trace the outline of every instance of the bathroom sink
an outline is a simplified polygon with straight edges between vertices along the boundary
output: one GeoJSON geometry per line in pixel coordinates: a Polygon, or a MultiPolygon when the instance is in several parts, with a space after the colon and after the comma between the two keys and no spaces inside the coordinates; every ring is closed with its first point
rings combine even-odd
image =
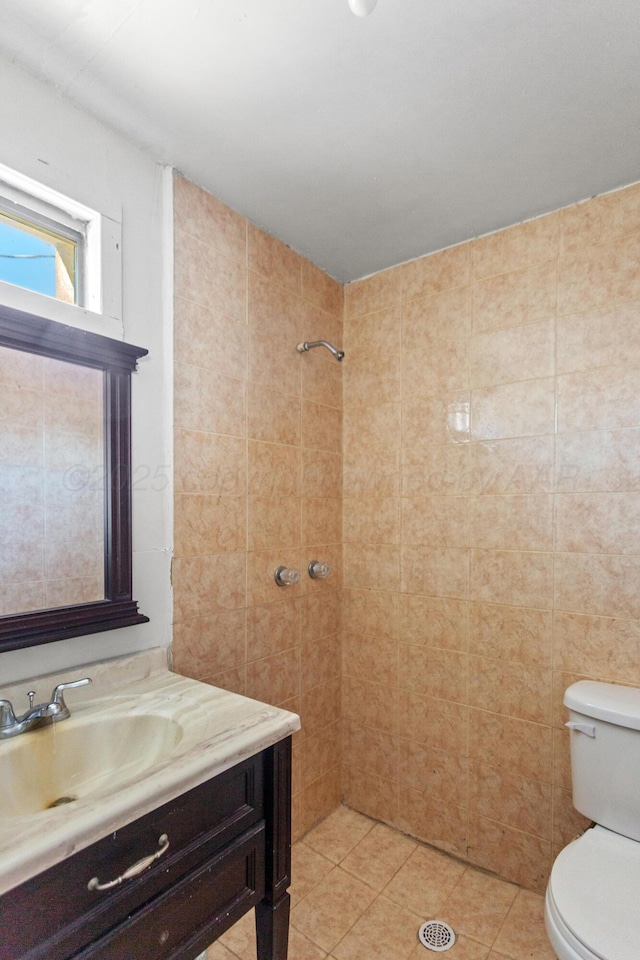
{"type": "Polygon", "coordinates": [[[60,806],[70,814],[75,801],[109,791],[137,778],[169,758],[184,735],[181,724],[162,714],[139,713],[125,716],[74,717],[59,723],[37,729],[0,743],[0,781],[5,787],[0,805],[0,819],[28,816],[60,806]]]}

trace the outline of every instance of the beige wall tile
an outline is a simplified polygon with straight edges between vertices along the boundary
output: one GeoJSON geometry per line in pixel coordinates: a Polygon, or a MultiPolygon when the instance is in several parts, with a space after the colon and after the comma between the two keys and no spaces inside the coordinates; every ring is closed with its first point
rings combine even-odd
{"type": "Polygon", "coordinates": [[[344,547],[344,582],[346,587],[379,590],[398,590],[400,581],[400,551],[398,547],[384,544],[366,545],[351,543],[346,543],[344,547]]]}
{"type": "Polygon", "coordinates": [[[615,430],[627,427],[636,427],[640,414],[640,394],[637,389],[640,376],[640,364],[630,364],[564,375],[558,378],[558,433],[591,430],[615,430]]]}
{"type": "Polygon", "coordinates": [[[342,397],[343,368],[327,354],[328,359],[324,358],[317,349],[302,356],[300,363],[302,378],[302,394],[304,398],[319,403],[324,403],[341,409],[343,404],[342,397]]]}
{"type": "Polygon", "coordinates": [[[179,557],[231,553],[236,553],[246,549],[246,516],[247,506],[245,497],[218,497],[199,494],[195,495],[179,494],[174,499],[174,556],[179,557]]]}
{"type": "Polygon", "coordinates": [[[336,585],[336,589],[326,589],[320,592],[309,592],[301,599],[302,633],[303,641],[311,641],[339,632],[341,624],[341,592],[336,585]]]}
{"type": "Polygon", "coordinates": [[[245,420],[246,385],[243,381],[217,375],[198,366],[176,363],[175,368],[174,394],[175,398],[174,411],[174,425],[185,429],[243,437],[246,433],[245,420]]]}
{"type": "Polygon", "coordinates": [[[355,498],[349,497],[344,499],[343,508],[343,528],[345,541],[363,543],[375,543],[398,544],[400,535],[400,505],[397,499],[389,498],[385,499],[377,498],[355,498]]]}
{"type": "Polygon", "coordinates": [[[407,497],[428,497],[436,495],[447,495],[456,496],[469,493],[472,488],[471,457],[471,447],[467,444],[459,444],[450,443],[427,448],[422,445],[417,447],[409,446],[403,449],[402,485],[401,494],[407,497]]]}
{"type": "Polygon", "coordinates": [[[250,606],[247,611],[247,660],[263,659],[280,651],[293,648],[299,644],[301,639],[300,599],[296,597],[287,597],[279,601],[250,606]]]}
{"type": "Polygon", "coordinates": [[[551,842],[482,817],[471,817],[469,824],[469,855],[472,861],[514,882],[540,893],[544,893],[548,880],[552,861],[551,842]]]}
{"type": "Polygon", "coordinates": [[[373,776],[390,781],[398,781],[398,738],[390,733],[362,726],[350,721],[343,721],[343,761],[353,768],[357,768],[373,776]]]}
{"type": "Polygon", "coordinates": [[[471,244],[473,276],[478,279],[508,272],[546,261],[559,250],[561,212],[556,212],[517,225],[480,238],[471,244]]]}
{"type": "Polygon", "coordinates": [[[416,742],[429,745],[451,755],[468,756],[468,737],[467,733],[469,710],[462,704],[430,697],[428,689],[420,694],[408,693],[402,697],[398,705],[399,729],[403,731],[410,730],[412,739],[416,742]]]}
{"type": "Polygon", "coordinates": [[[247,666],[247,695],[255,699],[277,705],[299,694],[300,690],[300,658],[298,650],[294,649],[271,655],[264,659],[251,662],[247,666]]]}
{"type": "Polygon", "coordinates": [[[637,269],[637,261],[640,248],[640,232],[635,232],[613,242],[598,246],[584,248],[558,261],[558,315],[584,312],[605,305],[640,299],[640,280],[637,269]]]}
{"type": "Polygon", "coordinates": [[[339,679],[332,679],[302,693],[300,714],[303,732],[307,735],[312,736],[333,723],[339,720],[341,715],[341,683],[339,679]]]}
{"type": "Polygon", "coordinates": [[[640,361],[640,301],[635,301],[596,309],[584,314],[570,315],[559,318],[557,340],[557,373],[565,373],[640,361]]]}
{"type": "Polygon", "coordinates": [[[437,350],[443,346],[443,341],[454,341],[468,339],[471,329],[471,314],[472,306],[470,286],[463,286],[403,304],[401,317],[402,321],[402,351],[416,351],[422,353],[426,350],[437,350]]]}
{"type": "Polygon", "coordinates": [[[301,543],[301,500],[295,497],[263,497],[251,496],[248,500],[248,546],[250,551],[282,548],[285,549],[299,547],[301,543]]]}
{"type": "Polygon", "coordinates": [[[484,817],[545,839],[551,839],[552,788],[550,784],[511,776],[507,772],[497,770],[478,762],[473,761],[470,767],[470,811],[473,816],[484,817]]]}
{"type": "Polygon", "coordinates": [[[549,666],[551,662],[552,644],[552,616],[550,611],[530,609],[515,606],[473,602],[470,611],[470,632],[469,647],[471,654],[501,660],[545,666],[549,666]]]}
{"type": "Polygon", "coordinates": [[[462,337],[439,342],[437,351],[427,346],[407,349],[403,347],[402,360],[402,378],[403,384],[411,383],[413,397],[437,397],[450,391],[465,390],[469,385],[468,371],[470,347],[467,339],[462,337]]]}
{"type": "Polygon", "coordinates": [[[289,496],[299,496],[301,492],[301,452],[299,447],[253,441],[248,442],[248,492],[253,495],[282,497],[289,496]]]}
{"type": "Polygon", "coordinates": [[[463,807],[467,805],[469,784],[468,779],[469,762],[467,758],[453,756],[433,747],[418,743],[412,740],[400,738],[400,747],[398,777],[401,785],[422,793],[427,798],[434,796],[449,803],[463,807]]]}
{"type": "Polygon", "coordinates": [[[302,424],[301,429],[302,445],[306,447],[324,450],[335,453],[340,453],[342,448],[342,415],[341,411],[332,407],[303,400],[302,405],[302,424]]]}
{"type": "Polygon", "coordinates": [[[308,545],[334,543],[340,543],[342,539],[342,504],[340,499],[320,498],[304,498],[302,502],[302,542],[308,545]]]}
{"type": "Polygon", "coordinates": [[[176,429],[174,435],[174,457],[175,461],[174,478],[176,493],[199,493],[213,495],[244,495],[246,491],[246,442],[242,439],[191,430],[176,429]]]}
{"type": "Polygon", "coordinates": [[[511,551],[485,550],[471,550],[470,595],[472,599],[490,603],[511,603],[515,605],[549,609],[553,606],[553,554],[511,551]]]}
{"type": "Polygon", "coordinates": [[[403,593],[412,593],[443,597],[465,598],[469,596],[469,550],[448,547],[434,548],[408,545],[402,547],[401,572],[401,589],[403,593]]]}
{"type": "Polygon", "coordinates": [[[206,244],[200,240],[176,229],[174,252],[174,281],[175,293],[178,297],[191,300],[210,310],[219,312],[241,321],[246,320],[246,261],[244,253],[235,253],[229,254],[206,244]]]}
{"type": "Polygon", "coordinates": [[[640,491],[640,429],[608,430],[564,434],[557,437],[557,469],[556,488],[560,491],[595,490],[606,491],[640,491]]]}
{"type": "Polygon", "coordinates": [[[334,634],[309,642],[303,643],[301,649],[301,689],[305,691],[340,676],[341,670],[341,645],[339,635],[334,634]]]}
{"type": "Polygon", "coordinates": [[[399,686],[401,691],[409,691],[419,694],[426,690],[434,697],[466,703],[467,697],[468,659],[466,654],[435,648],[400,643],[399,648],[399,686]]]}
{"type": "Polygon", "coordinates": [[[281,444],[296,445],[300,443],[301,403],[298,397],[277,393],[265,386],[251,383],[248,388],[247,409],[247,434],[252,439],[281,444]]]}
{"type": "Polygon", "coordinates": [[[173,560],[174,616],[175,622],[214,615],[226,610],[233,610],[245,605],[245,575],[246,559],[243,553],[215,556],[204,556],[188,558],[177,558],[173,560]]]}
{"type": "Polygon", "coordinates": [[[551,668],[531,664],[500,661],[472,656],[469,662],[469,677],[468,700],[470,706],[539,723],[551,723],[551,668]]]}
{"type": "Polygon", "coordinates": [[[553,549],[553,495],[516,495],[514,496],[494,496],[472,497],[470,501],[470,542],[472,547],[490,549],[533,550],[540,551],[553,549]]]}
{"type": "Polygon", "coordinates": [[[201,617],[174,624],[174,654],[173,669],[180,674],[199,679],[221,673],[245,662],[246,630],[246,617],[244,609],[221,612],[208,617],[201,617]]]}
{"type": "Polygon", "coordinates": [[[469,602],[445,598],[425,597],[417,595],[403,594],[400,598],[400,636],[403,641],[417,645],[421,644],[429,646],[461,651],[467,651],[469,639],[469,602]]]}
{"type": "Polygon", "coordinates": [[[344,801],[372,818],[388,823],[398,823],[398,795],[399,791],[397,782],[369,776],[362,770],[343,764],[342,773],[342,785],[344,801]]]}
{"type": "Polygon", "coordinates": [[[640,621],[587,616],[573,613],[558,612],[554,614],[553,628],[554,644],[554,666],[568,672],[581,672],[593,677],[624,683],[636,678],[637,665],[640,660],[640,621]]]}
{"type": "Polygon", "coordinates": [[[560,610],[603,616],[640,619],[640,595],[637,588],[640,571],[640,557],[572,554],[558,554],[555,563],[555,606],[560,610]]]}
{"type": "Polygon", "coordinates": [[[383,309],[363,317],[351,319],[345,324],[344,338],[344,348],[347,354],[345,365],[346,390],[352,380],[360,378],[385,379],[397,380],[400,372],[400,365],[402,330],[399,311],[395,309],[383,309]]]}
{"type": "Polygon", "coordinates": [[[453,443],[467,443],[470,438],[470,397],[467,391],[452,391],[438,397],[429,397],[425,398],[415,397],[411,394],[403,398],[402,407],[402,441],[405,449],[412,448],[425,458],[429,449],[434,445],[453,443]]]}
{"type": "Polygon", "coordinates": [[[467,842],[467,808],[455,806],[436,798],[427,798],[420,792],[400,786],[398,824],[400,829],[443,850],[458,855],[464,854],[467,842]]]}
{"type": "Polygon", "coordinates": [[[446,249],[425,257],[412,261],[397,268],[396,273],[400,280],[402,288],[402,298],[405,302],[434,295],[444,291],[467,285],[470,279],[471,259],[471,244],[465,243],[446,249]]]}
{"type": "Polygon", "coordinates": [[[327,497],[340,498],[342,494],[342,463],[340,454],[305,448],[302,452],[302,494],[307,497],[327,497]]]}
{"type": "Polygon", "coordinates": [[[477,389],[471,391],[471,433],[474,440],[490,440],[513,437],[522,437],[549,434],[554,433],[555,395],[555,384],[553,378],[546,378],[477,389]]]}
{"type": "Polygon", "coordinates": [[[174,359],[179,362],[195,364],[225,376],[237,379],[246,379],[248,374],[248,363],[247,326],[244,318],[237,320],[186,299],[176,297],[174,307],[174,359]]]}
{"type": "Polygon", "coordinates": [[[344,676],[385,685],[397,683],[398,667],[398,649],[395,641],[385,640],[375,636],[363,635],[349,635],[344,637],[342,643],[342,663],[344,676]]]}
{"type": "Polygon", "coordinates": [[[301,293],[302,281],[302,257],[281,241],[249,223],[248,228],[248,256],[250,269],[291,290],[296,293],[301,293]]]}
{"type": "Polygon", "coordinates": [[[470,368],[470,386],[475,387],[483,387],[505,383],[551,376],[555,373],[554,353],[555,349],[555,323],[552,318],[538,323],[478,334],[473,337],[471,343],[470,368]]]}
{"type": "Polygon", "coordinates": [[[626,554],[640,554],[640,493],[578,493],[574,494],[562,494],[557,496],[556,549],[563,552],[626,554]]]}
{"type": "Polygon", "coordinates": [[[541,436],[486,441],[472,444],[470,452],[471,458],[471,487],[473,492],[479,495],[551,493],[554,489],[554,436],[541,436]]]}
{"type": "Polygon", "coordinates": [[[361,316],[383,309],[399,307],[401,288],[397,269],[392,269],[374,275],[365,279],[347,284],[344,288],[344,299],[345,321],[361,316]]]}
{"type": "Polygon", "coordinates": [[[308,260],[302,259],[302,294],[305,299],[326,311],[342,319],[343,303],[343,286],[325,273],[308,260]]]}
{"type": "Polygon", "coordinates": [[[398,622],[400,602],[400,598],[397,593],[385,591],[372,591],[368,589],[345,589],[343,593],[343,629],[346,637],[358,637],[364,634],[371,637],[377,637],[383,640],[394,640],[398,634],[398,622]]]}
{"type": "Polygon", "coordinates": [[[343,680],[343,719],[352,721],[357,724],[394,734],[398,731],[398,699],[397,690],[393,687],[345,676],[343,680]]]}
{"type": "Polygon", "coordinates": [[[470,712],[469,729],[469,754],[472,760],[485,762],[492,767],[509,775],[526,779],[551,783],[552,741],[552,732],[551,727],[472,708],[470,712]]]}
{"type": "Polygon", "coordinates": [[[473,290],[473,333],[480,333],[544,321],[554,318],[556,307],[556,288],[557,282],[555,261],[549,260],[540,264],[475,282],[473,290]]]}
{"type": "Polygon", "coordinates": [[[245,253],[247,228],[245,219],[223,204],[213,196],[183,177],[177,175],[174,179],[174,223],[176,228],[210,246],[230,255],[241,255],[245,253]]]}

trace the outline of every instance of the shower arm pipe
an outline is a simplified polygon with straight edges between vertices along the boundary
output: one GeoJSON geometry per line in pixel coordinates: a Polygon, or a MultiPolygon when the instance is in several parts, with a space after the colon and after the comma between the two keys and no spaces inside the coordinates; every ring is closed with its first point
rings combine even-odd
{"type": "Polygon", "coordinates": [[[306,352],[313,348],[321,346],[325,346],[340,363],[345,356],[344,351],[338,349],[326,340],[318,340],[310,342],[306,341],[298,344],[296,348],[299,353],[306,352]]]}

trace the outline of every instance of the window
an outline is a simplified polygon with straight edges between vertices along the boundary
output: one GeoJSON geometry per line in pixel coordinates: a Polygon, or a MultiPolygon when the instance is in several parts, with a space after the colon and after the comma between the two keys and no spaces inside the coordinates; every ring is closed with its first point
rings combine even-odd
{"type": "Polygon", "coordinates": [[[110,216],[96,211],[0,163],[0,303],[56,320],[82,326],[86,310],[121,322],[121,224],[118,210],[112,210],[110,216]],[[82,312],[73,317],[74,308],[80,308],[82,312]]]}
{"type": "Polygon", "coordinates": [[[69,224],[60,223],[60,210],[57,218],[40,215],[24,206],[10,201],[6,198],[0,199],[0,279],[25,288],[50,296],[67,303],[82,304],[84,298],[82,286],[86,227],[84,223],[68,218],[69,224]]]}

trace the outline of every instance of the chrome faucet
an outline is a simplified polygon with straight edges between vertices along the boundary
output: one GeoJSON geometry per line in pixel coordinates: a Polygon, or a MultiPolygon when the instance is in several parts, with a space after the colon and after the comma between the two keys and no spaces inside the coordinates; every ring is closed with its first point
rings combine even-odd
{"type": "Polygon", "coordinates": [[[13,737],[38,727],[53,724],[70,717],[70,712],[64,700],[64,690],[84,686],[92,682],[90,678],[84,678],[76,681],[58,684],[54,689],[49,703],[32,704],[36,691],[29,691],[27,695],[29,699],[29,708],[23,716],[16,717],[12,704],[7,700],[0,700],[0,740],[13,737]]]}

